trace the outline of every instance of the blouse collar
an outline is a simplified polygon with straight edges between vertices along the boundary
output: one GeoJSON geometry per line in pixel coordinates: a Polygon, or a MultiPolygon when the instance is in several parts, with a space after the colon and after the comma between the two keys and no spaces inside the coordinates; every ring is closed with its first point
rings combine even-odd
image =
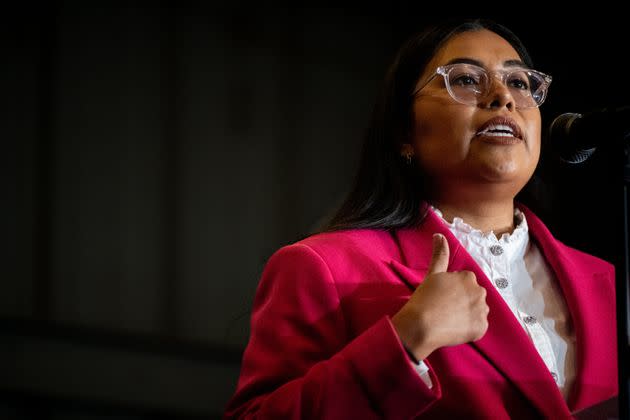
{"type": "Polygon", "coordinates": [[[478,229],[474,228],[467,223],[460,217],[454,217],[452,224],[444,218],[442,212],[432,205],[431,208],[442,220],[449,229],[468,251],[475,253],[475,249],[485,249],[494,245],[500,245],[508,252],[506,253],[510,260],[517,258],[523,258],[529,242],[528,225],[524,213],[518,208],[514,207],[514,218],[515,228],[512,233],[503,233],[500,238],[497,238],[493,231],[485,233],[478,229]]]}

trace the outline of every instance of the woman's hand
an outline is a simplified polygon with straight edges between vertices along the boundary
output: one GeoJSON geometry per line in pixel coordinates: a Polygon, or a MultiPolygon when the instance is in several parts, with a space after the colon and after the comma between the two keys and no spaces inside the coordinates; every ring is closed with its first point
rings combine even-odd
{"type": "Polygon", "coordinates": [[[404,345],[420,360],[424,359],[437,348],[465,343],[480,339],[487,332],[489,307],[486,303],[486,290],[478,284],[475,274],[470,271],[448,272],[449,251],[447,239],[442,234],[434,234],[432,258],[427,274],[423,282],[414,292],[407,303],[392,317],[392,322],[404,345]]]}

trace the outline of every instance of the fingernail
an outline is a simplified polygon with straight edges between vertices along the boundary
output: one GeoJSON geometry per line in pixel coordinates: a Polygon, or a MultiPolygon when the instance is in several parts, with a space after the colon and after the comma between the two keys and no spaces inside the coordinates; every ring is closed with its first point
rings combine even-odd
{"type": "Polygon", "coordinates": [[[433,234],[433,243],[435,246],[439,245],[441,241],[442,235],[438,233],[434,233],[436,234],[433,234]]]}

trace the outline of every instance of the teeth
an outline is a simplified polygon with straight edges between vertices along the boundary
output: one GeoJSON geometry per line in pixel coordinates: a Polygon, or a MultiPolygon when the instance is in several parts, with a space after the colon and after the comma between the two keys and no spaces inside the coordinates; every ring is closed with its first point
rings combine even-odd
{"type": "Polygon", "coordinates": [[[490,137],[514,137],[514,135],[510,133],[509,134],[504,132],[482,132],[478,134],[490,137]]]}
{"type": "Polygon", "coordinates": [[[482,131],[479,132],[478,135],[484,135],[500,137],[505,137],[507,136],[514,137],[514,131],[511,126],[499,124],[497,125],[493,125],[489,126],[482,131]]]}

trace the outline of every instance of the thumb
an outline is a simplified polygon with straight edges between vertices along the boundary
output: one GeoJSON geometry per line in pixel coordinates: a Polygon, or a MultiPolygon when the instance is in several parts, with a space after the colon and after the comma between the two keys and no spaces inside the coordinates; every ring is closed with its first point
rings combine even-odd
{"type": "Polygon", "coordinates": [[[428,274],[432,274],[437,273],[446,272],[448,267],[449,259],[449,248],[448,243],[446,239],[443,235],[437,233],[433,234],[433,238],[432,255],[428,270],[428,274]]]}

